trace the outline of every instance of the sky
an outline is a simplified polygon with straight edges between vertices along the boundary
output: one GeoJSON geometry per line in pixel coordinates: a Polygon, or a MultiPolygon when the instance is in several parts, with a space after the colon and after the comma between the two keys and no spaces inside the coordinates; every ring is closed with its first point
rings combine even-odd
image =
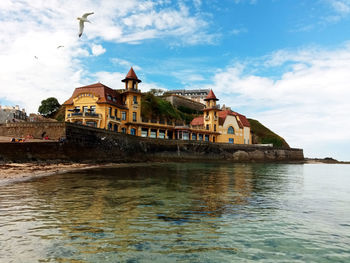
{"type": "Polygon", "coordinates": [[[0,0],[0,105],[18,105],[29,113],[36,112],[42,100],[54,96],[62,103],[72,95],[74,88],[99,82],[115,89],[123,88],[121,81],[132,66],[141,80],[140,89],[146,91],[152,88],[170,89],[213,89],[221,105],[230,106],[235,111],[257,120],[284,138],[291,147],[303,148],[305,157],[332,157],[339,160],[350,160],[350,0],[158,0],[82,0],[78,1],[64,0],[0,0]],[[95,12],[89,17],[90,23],[86,23],[82,38],[78,37],[78,17],[87,12],[95,12]]]}

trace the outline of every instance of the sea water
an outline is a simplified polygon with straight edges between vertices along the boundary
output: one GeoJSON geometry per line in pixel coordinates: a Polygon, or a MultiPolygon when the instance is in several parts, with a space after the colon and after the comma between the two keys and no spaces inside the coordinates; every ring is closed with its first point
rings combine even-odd
{"type": "Polygon", "coordinates": [[[102,168],[33,179],[29,181],[0,186],[0,262],[350,262],[350,165],[306,164],[302,165],[270,164],[175,163],[129,165],[125,167],[102,168]]]}

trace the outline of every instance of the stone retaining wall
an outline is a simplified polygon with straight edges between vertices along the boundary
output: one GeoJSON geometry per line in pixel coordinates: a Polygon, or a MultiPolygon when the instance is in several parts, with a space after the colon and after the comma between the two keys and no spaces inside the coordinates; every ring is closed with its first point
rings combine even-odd
{"type": "Polygon", "coordinates": [[[65,130],[66,126],[65,123],[59,122],[25,122],[21,123],[9,123],[0,125],[0,136],[6,136],[10,137],[23,138],[30,135],[37,139],[41,139],[43,134],[47,135],[51,139],[58,140],[60,137],[65,136],[65,130]]]}
{"type": "Polygon", "coordinates": [[[178,107],[181,106],[189,108],[194,110],[201,111],[205,108],[205,105],[199,102],[195,101],[192,100],[182,96],[176,95],[165,95],[161,97],[163,98],[162,99],[169,101],[174,107],[178,107]]]}
{"type": "Polygon", "coordinates": [[[57,134],[58,138],[64,134],[66,141],[62,143],[58,142],[6,143],[0,143],[0,160],[12,160],[16,161],[35,160],[57,160],[80,161],[105,162],[132,162],[155,161],[184,161],[197,160],[201,161],[212,160],[218,160],[234,162],[285,162],[302,161],[304,158],[302,149],[277,149],[272,147],[248,145],[238,145],[222,143],[217,143],[190,141],[168,140],[145,138],[73,124],[67,123],[61,123],[61,126],[52,126],[52,131],[45,126],[37,125],[41,132],[44,126],[48,133],[57,134]]]}

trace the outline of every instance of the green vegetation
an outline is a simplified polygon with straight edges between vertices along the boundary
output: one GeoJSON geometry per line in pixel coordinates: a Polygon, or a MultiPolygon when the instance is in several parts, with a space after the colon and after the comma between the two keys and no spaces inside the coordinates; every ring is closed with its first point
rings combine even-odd
{"type": "Polygon", "coordinates": [[[46,99],[41,101],[41,105],[39,106],[38,111],[42,116],[47,117],[52,117],[60,107],[61,106],[56,98],[52,97],[50,97],[46,99]]]}
{"type": "Polygon", "coordinates": [[[164,119],[185,121],[188,125],[192,121],[195,116],[187,111],[182,111],[179,107],[179,109],[174,108],[171,103],[156,96],[151,92],[146,92],[142,98],[141,109],[141,113],[142,117],[150,119],[154,118],[155,120],[158,116],[164,119]]]}
{"type": "Polygon", "coordinates": [[[248,119],[249,123],[250,121],[252,135],[253,139],[253,143],[264,144],[271,144],[271,143],[276,147],[285,147],[290,148],[287,142],[281,137],[273,132],[263,125],[258,121],[253,119],[248,119]]]}
{"type": "Polygon", "coordinates": [[[55,113],[53,116],[53,118],[60,122],[64,122],[65,120],[65,107],[63,106],[61,106],[55,113]]]}

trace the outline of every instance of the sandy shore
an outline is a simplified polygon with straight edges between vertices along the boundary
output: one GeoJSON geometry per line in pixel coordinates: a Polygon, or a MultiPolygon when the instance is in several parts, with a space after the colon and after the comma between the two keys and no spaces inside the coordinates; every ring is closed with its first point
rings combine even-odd
{"type": "Polygon", "coordinates": [[[117,167],[142,166],[153,165],[157,163],[113,163],[95,164],[73,163],[35,163],[0,163],[0,185],[28,180],[36,177],[40,177],[66,173],[79,170],[99,168],[117,167]]]}
{"type": "Polygon", "coordinates": [[[5,164],[0,164],[0,183],[5,184],[10,182],[21,181],[27,180],[36,177],[47,176],[49,175],[60,174],[72,171],[110,166],[112,164],[106,164],[102,165],[98,164],[93,164],[71,163],[58,163],[54,164],[44,163],[9,163],[5,164]]]}

